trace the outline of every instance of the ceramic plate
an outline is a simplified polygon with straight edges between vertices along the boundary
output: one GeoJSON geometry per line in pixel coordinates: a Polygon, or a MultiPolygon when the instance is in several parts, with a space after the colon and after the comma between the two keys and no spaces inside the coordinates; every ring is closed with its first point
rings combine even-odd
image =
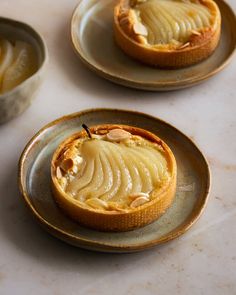
{"type": "Polygon", "coordinates": [[[100,251],[113,252],[129,252],[142,250],[173,239],[184,233],[197,219],[203,210],[207,200],[209,190],[210,178],[209,169],[206,160],[194,143],[178,130],[167,123],[161,120],[142,113],[121,110],[101,109],[96,109],[92,110],[88,110],[63,117],[49,124],[39,131],[31,140],[26,147],[21,157],[19,165],[19,183],[21,192],[28,207],[43,227],[53,235],[69,243],[79,247],[100,251]],[[174,203],[160,219],[153,223],[142,228],[127,232],[117,233],[108,233],[92,230],[79,225],[71,220],[62,213],[55,203],[52,196],[50,186],[50,163],[52,155],[59,143],[72,134],[78,132],[81,128],[81,123],[86,123],[88,126],[107,123],[116,124],[125,124],[140,127],[150,131],[161,137],[171,148],[176,158],[178,169],[177,191],[174,203]]]}
{"type": "Polygon", "coordinates": [[[145,90],[162,91],[184,88],[197,84],[209,78],[220,71],[227,65],[236,47],[236,18],[230,7],[223,0],[216,0],[222,15],[222,33],[220,43],[213,55],[206,60],[196,65],[187,68],[176,70],[163,70],[146,66],[129,58],[115,44],[113,38],[113,11],[114,5],[118,2],[115,0],[81,0],[73,15],[71,23],[71,36],[74,49],[84,63],[91,69],[101,76],[116,83],[126,86],[145,90]]]}

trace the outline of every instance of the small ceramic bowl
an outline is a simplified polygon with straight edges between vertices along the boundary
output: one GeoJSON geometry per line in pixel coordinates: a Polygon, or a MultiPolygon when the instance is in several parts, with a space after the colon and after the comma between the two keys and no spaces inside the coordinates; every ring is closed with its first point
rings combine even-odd
{"type": "Polygon", "coordinates": [[[33,98],[42,81],[45,69],[45,65],[48,59],[48,54],[47,50],[46,45],[43,39],[33,28],[26,24],[21,22],[6,18],[0,17],[0,38],[8,39],[13,40],[21,40],[26,42],[32,45],[36,52],[38,57],[38,68],[36,72],[31,76],[20,84],[10,91],[0,95],[0,124],[6,122],[22,113],[26,108],[30,105],[33,98]]]}

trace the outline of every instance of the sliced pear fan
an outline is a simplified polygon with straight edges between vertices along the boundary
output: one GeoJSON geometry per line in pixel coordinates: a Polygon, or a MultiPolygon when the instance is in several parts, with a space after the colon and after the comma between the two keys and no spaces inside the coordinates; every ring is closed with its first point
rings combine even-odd
{"type": "Polygon", "coordinates": [[[175,69],[195,64],[209,57],[215,50],[219,42],[221,31],[221,14],[219,9],[214,0],[138,0],[134,1],[130,0],[118,0],[114,12],[114,34],[117,45],[129,56],[146,64],[162,68],[175,69]]]}
{"type": "Polygon", "coordinates": [[[14,60],[10,67],[7,69],[3,77],[2,84],[2,92],[6,92],[11,90],[21,83],[35,73],[37,69],[37,59],[36,54],[32,46],[26,43],[21,41],[17,41],[15,45],[14,52],[14,60]]]}
{"type": "Polygon", "coordinates": [[[144,146],[137,147],[132,145],[131,147],[101,140],[91,140],[83,143],[83,147],[81,151],[81,155],[85,162],[85,166],[80,178],[76,177],[70,182],[68,184],[66,191],[77,199],[83,201],[89,198],[100,198],[105,201],[113,201],[118,202],[123,201],[127,203],[126,199],[131,195],[139,194],[140,192],[149,193],[158,183],[163,181],[167,167],[166,159],[164,157],[158,150],[144,146]]]}

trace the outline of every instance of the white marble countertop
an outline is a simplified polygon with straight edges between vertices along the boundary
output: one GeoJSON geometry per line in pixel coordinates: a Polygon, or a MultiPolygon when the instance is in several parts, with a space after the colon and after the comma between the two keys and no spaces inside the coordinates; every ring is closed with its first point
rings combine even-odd
{"type": "MultiPolygon", "coordinates": [[[[25,21],[35,27],[45,37],[49,49],[50,59],[46,78],[33,104],[23,115],[0,127],[0,203],[0,294],[16,294],[20,295],[35,294],[40,295],[51,294],[55,295],[68,294],[133,294],[137,295],[160,294],[171,294],[196,295],[200,294],[231,295],[236,294],[236,232],[235,228],[236,218],[236,156],[236,99],[235,92],[236,56],[224,71],[208,81],[192,88],[175,92],[157,93],[140,92],[115,85],[98,77],[83,66],[74,54],[69,42],[69,23],[72,12],[79,0],[60,0],[56,1],[42,0],[1,0],[1,15],[25,21]],[[17,161],[24,146],[37,130],[50,121],[63,115],[91,107],[117,107],[145,112],[163,119],[171,123],[193,139],[207,156],[211,166],[213,183],[209,203],[203,215],[193,228],[180,238],[164,245],[141,253],[121,255],[94,253],[72,247],[52,237],[41,229],[32,218],[19,196],[16,179],[17,173],[17,161]]],[[[236,1],[230,0],[230,4],[236,11],[236,1]]]]}

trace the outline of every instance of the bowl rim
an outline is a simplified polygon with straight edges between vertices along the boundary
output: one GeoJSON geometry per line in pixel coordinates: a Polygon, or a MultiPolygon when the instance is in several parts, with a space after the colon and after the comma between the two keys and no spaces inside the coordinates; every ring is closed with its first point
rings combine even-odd
{"type": "Polygon", "coordinates": [[[49,58],[48,48],[47,47],[46,42],[43,36],[35,29],[30,25],[24,22],[10,18],[2,17],[0,15],[0,25],[1,27],[1,23],[9,24],[10,25],[16,27],[16,30],[20,30],[22,29],[29,35],[33,37],[35,41],[39,44],[40,51],[42,54],[42,60],[38,68],[35,73],[26,79],[21,83],[15,87],[11,90],[4,93],[0,94],[0,101],[7,98],[12,95],[27,84],[32,80],[39,74],[42,72],[48,62],[49,58]]]}

